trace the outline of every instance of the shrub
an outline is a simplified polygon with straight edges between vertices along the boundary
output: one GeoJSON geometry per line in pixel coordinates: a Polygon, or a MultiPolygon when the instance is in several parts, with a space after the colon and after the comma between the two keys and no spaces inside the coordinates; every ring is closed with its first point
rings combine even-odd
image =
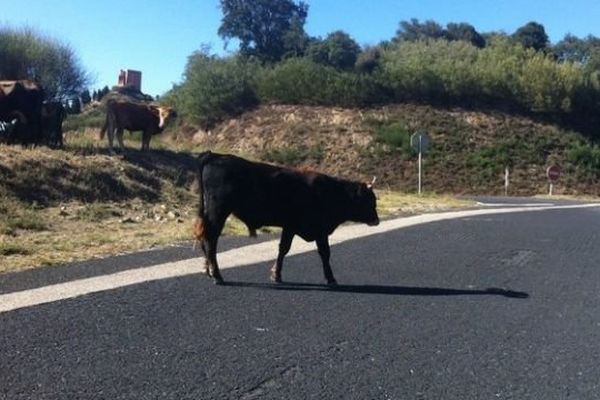
{"type": "MultiPolygon", "coordinates": [[[[375,122],[374,125],[375,130],[374,135],[375,142],[382,145],[388,146],[387,153],[391,150],[399,152],[408,158],[413,157],[416,153],[412,147],[410,141],[411,133],[406,128],[404,124],[400,122],[393,122],[389,123],[375,122]]],[[[382,148],[381,151],[386,152],[386,148],[382,148]]]]}
{"type": "Polygon", "coordinates": [[[180,112],[205,128],[210,128],[218,122],[229,116],[233,116],[243,112],[257,105],[258,100],[253,87],[253,78],[259,66],[249,61],[244,61],[237,57],[221,58],[209,55],[202,50],[191,55],[186,66],[184,83],[174,88],[162,99],[167,103],[171,103],[180,112]]]}
{"type": "Polygon", "coordinates": [[[600,175],[600,147],[595,145],[579,143],[577,144],[567,152],[567,160],[571,163],[583,168],[595,175],[600,175]]]}
{"type": "Polygon", "coordinates": [[[261,156],[264,160],[283,165],[296,165],[302,162],[310,159],[319,162],[324,158],[324,149],[320,146],[309,147],[290,147],[268,150],[261,156]]]}
{"type": "Polygon", "coordinates": [[[334,68],[316,63],[306,58],[294,58],[285,61],[263,71],[257,87],[260,101],[290,104],[326,105],[351,107],[367,105],[382,101],[383,95],[376,78],[372,76],[340,71],[334,68]]]}

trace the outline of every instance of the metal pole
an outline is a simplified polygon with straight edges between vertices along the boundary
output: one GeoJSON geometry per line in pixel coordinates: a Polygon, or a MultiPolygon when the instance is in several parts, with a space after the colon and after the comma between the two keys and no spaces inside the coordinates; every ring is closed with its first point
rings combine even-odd
{"type": "Polygon", "coordinates": [[[421,195],[422,189],[422,135],[419,135],[419,145],[418,166],[418,194],[421,195]]]}
{"type": "Polygon", "coordinates": [[[509,168],[507,165],[505,168],[505,196],[508,196],[509,178],[509,168]]]}
{"type": "Polygon", "coordinates": [[[550,183],[549,186],[549,196],[552,196],[553,194],[553,183],[550,183]]]}

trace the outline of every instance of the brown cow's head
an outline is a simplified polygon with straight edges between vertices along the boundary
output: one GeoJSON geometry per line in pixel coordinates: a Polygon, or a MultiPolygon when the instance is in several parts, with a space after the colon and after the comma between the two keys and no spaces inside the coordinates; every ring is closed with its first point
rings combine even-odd
{"type": "Polygon", "coordinates": [[[177,116],[175,111],[173,108],[169,107],[161,106],[156,107],[156,108],[158,112],[159,119],[159,123],[158,127],[162,130],[170,120],[174,119],[177,116]]]}

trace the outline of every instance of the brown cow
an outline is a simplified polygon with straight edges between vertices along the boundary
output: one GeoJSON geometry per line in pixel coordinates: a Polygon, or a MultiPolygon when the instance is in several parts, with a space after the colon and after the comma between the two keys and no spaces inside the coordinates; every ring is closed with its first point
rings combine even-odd
{"type": "Polygon", "coordinates": [[[16,81],[0,81],[0,120],[7,121],[18,119],[18,123],[12,136],[8,143],[33,144],[40,144],[43,139],[41,124],[41,110],[44,93],[41,87],[32,81],[24,80],[16,81]]]}
{"type": "Polygon", "coordinates": [[[109,100],[106,105],[106,119],[100,134],[100,138],[102,139],[106,131],[108,135],[109,149],[113,151],[113,143],[115,131],[121,150],[125,150],[123,139],[123,133],[124,129],[131,131],[143,131],[141,150],[148,150],[151,137],[155,134],[161,133],[165,126],[172,118],[176,117],[176,113],[172,108],[148,104],[141,104],[123,101],[109,100]]]}

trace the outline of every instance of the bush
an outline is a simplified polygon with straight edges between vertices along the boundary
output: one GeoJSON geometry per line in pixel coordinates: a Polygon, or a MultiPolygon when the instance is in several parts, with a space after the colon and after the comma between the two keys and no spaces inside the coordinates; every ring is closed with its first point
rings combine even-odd
{"type": "Polygon", "coordinates": [[[202,50],[191,55],[186,66],[184,83],[172,89],[172,91],[163,97],[163,101],[171,104],[182,114],[207,129],[227,117],[239,114],[256,106],[258,102],[253,85],[253,80],[259,67],[252,62],[244,61],[237,57],[221,58],[209,55],[202,50]]]}
{"type": "Polygon", "coordinates": [[[257,86],[259,97],[262,102],[271,102],[287,104],[297,104],[320,105],[352,107],[369,105],[374,103],[383,102],[384,95],[375,77],[370,75],[360,75],[355,73],[336,70],[335,68],[318,64],[306,58],[292,58],[269,68],[264,69],[257,86]]]}
{"type": "Polygon", "coordinates": [[[323,148],[320,146],[308,147],[288,147],[267,151],[262,155],[262,159],[282,165],[296,165],[307,160],[313,160],[319,163],[325,156],[323,148]]]}
{"type": "Polygon", "coordinates": [[[586,123],[600,110],[600,74],[584,65],[568,62],[558,62],[549,55],[516,44],[506,37],[491,37],[487,46],[481,49],[464,40],[453,41],[437,40],[411,42],[401,41],[366,50],[355,65],[354,70],[343,70],[312,60],[326,55],[324,41],[313,43],[312,53],[302,58],[290,58],[276,64],[264,65],[237,57],[219,58],[201,51],[193,54],[188,61],[184,82],[162,99],[170,102],[185,115],[205,126],[210,126],[231,115],[235,115],[255,106],[258,102],[269,103],[361,107],[393,102],[414,101],[463,106],[498,106],[524,112],[548,114],[560,117],[571,115],[585,119],[586,123]]]}
{"type": "Polygon", "coordinates": [[[600,175],[600,147],[595,145],[579,143],[569,150],[567,154],[567,160],[571,163],[580,167],[581,167],[595,175],[600,175]]]}
{"type": "Polygon", "coordinates": [[[381,126],[376,129],[375,138],[377,142],[383,143],[395,148],[403,149],[409,151],[410,151],[411,147],[410,142],[410,134],[403,124],[397,122],[381,126]]]}
{"type": "Polygon", "coordinates": [[[382,67],[395,99],[440,102],[456,104],[502,102],[527,111],[538,113],[570,113],[579,108],[590,107],[590,102],[598,98],[591,94],[598,91],[591,87],[594,81],[582,66],[569,62],[557,63],[551,56],[510,43],[507,39],[496,39],[487,48],[479,49],[466,42],[448,42],[443,40],[426,42],[401,42],[384,50],[382,67]],[[585,94],[584,99],[579,99],[581,94],[585,94]]]}

